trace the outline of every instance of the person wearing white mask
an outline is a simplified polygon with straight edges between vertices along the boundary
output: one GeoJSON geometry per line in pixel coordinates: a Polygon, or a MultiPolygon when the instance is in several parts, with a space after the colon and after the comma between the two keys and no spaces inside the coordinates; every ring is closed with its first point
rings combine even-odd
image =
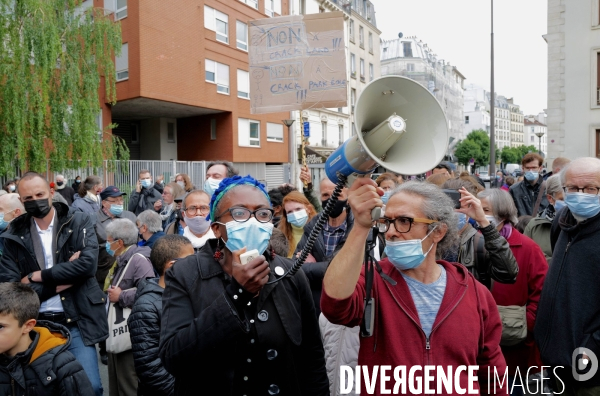
{"type": "Polygon", "coordinates": [[[292,258],[297,245],[303,236],[304,230],[304,225],[316,215],[316,210],[308,200],[305,195],[297,191],[293,191],[286,195],[282,202],[283,210],[283,214],[279,223],[278,227],[284,234],[288,241],[289,249],[287,257],[292,258]]]}
{"type": "Polygon", "coordinates": [[[210,198],[205,191],[195,190],[186,195],[183,201],[182,211],[186,226],[184,230],[183,236],[189,239],[196,252],[204,246],[208,239],[215,238],[214,234],[210,226],[211,222],[206,218],[210,210],[210,198]]]}
{"type": "Polygon", "coordinates": [[[73,208],[83,212],[95,214],[100,208],[100,199],[99,194],[102,190],[102,182],[99,176],[93,175],[89,175],[80,186],[78,192],[75,196],[75,200],[72,205],[73,208]]]}
{"type": "Polygon", "coordinates": [[[187,174],[183,173],[179,174],[177,174],[175,178],[175,182],[187,193],[188,193],[195,189],[194,185],[192,183],[190,178],[187,174]]]}
{"type": "Polygon", "coordinates": [[[136,189],[132,193],[129,200],[128,210],[132,212],[137,216],[145,210],[154,208],[153,209],[158,212],[162,208],[161,193],[154,188],[154,183],[151,174],[149,170],[144,169],[139,172],[139,179],[136,185],[136,189]],[[160,204],[156,201],[161,201],[160,204]]]}
{"type": "Polygon", "coordinates": [[[482,208],[480,200],[476,196],[478,188],[473,182],[459,178],[448,180],[442,185],[442,189],[459,191],[461,195],[461,207],[455,210],[458,217],[458,230],[460,241],[455,249],[449,249],[443,259],[450,262],[458,262],[462,264],[483,284],[490,289],[492,281],[510,284],[515,282],[518,274],[518,265],[507,240],[501,237],[497,229],[490,223],[495,222],[493,216],[487,217],[482,208]]]}
{"type": "MultiPolygon", "coordinates": [[[[0,233],[4,232],[10,225],[11,222],[25,212],[25,210],[19,198],[19,195],[15,193],[0,195],[0,233]]],[[[1,256],[2,249],[0,245],[0,254],[1,256]]]]}
{"type": "Polygon", "coordinates": [[[206,179],[203,188],[206,193],[211,197],[216,189],[219,187],[221,181],[225,178],[231,177],[238,174],[238,172],[233,166],[230,162],[224,161],[211,161],[207,166],[206,179]]]}

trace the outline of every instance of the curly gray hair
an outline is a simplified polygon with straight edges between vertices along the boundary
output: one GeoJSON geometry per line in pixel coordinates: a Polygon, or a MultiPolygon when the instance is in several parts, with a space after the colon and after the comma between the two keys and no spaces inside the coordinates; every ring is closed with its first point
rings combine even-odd
{"type": "Polygon", "coordinates": [[[445,253],[455,247],[458,241],[458,221],[456,213],[454,211],[454,202],[436,185],[429,183],[413,181],[409,181],[402,184],[394,190],[389,199],[399,192],[421,197],[423,200],[421,210],[427,218],[438,222],[428,225],[429,231],[440,224],[445,224],[447,227],[446,235],[437,243],[436,256],[438,258],[443,257],[445,253]]]}
{"type": "Polygon", "coordinates": [[[136,244],[138,241],[138,229],[136,225],[131,220],[127,219],[116,219],[110,222],[106,228],[107,237],[110,236],[115,240],[122,240],[125,246],[130,246],[136,244]]]}

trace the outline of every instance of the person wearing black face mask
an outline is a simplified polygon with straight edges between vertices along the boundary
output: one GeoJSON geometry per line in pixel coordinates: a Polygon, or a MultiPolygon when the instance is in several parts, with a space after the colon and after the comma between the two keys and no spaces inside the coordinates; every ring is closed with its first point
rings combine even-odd
{"type": "MultiPolygon", "coordinates": [[[[302,269],[306,274],[309,280],[314,301],[317,315],[320,315],[320,302],[323,278],[329,264],[338,251],[343,247],[347,236],[352,228],[354,222],[354,218],[347,204],[347,188],[343,188],[338,200],[329,215],[328,221],[325,225],[321,234],[317,239],[302,269]]],[[[326,205],[328,200],[332,195],[336,185],[327,178],[320,181],[320,198],[323,209],[326,205]]],[[[320,216],[314,216],[304,227],[304,233],[302,238],[296,247],[295,256],[298,257],[306,244],[309,236],[316,224],[320,216]]],[[[382,237],[375,253],[379,260],[379,253],[383,252],[384,242],[382,237]]]]}
{"type": "Polygon", "coordinates": [[[52,203],[53,193],[45,177],[33,172],[29,172],[24,175],[19,184],[18,193],[27,213],[13,220],[9,229],[0,235],[5,246],[0,261],[0,282],[20,282],[29,285],[37,294],[41,303],[38,320],[51,321],[66,326],[71,334],[71,342],[68,349],[82,365],[92,384],[96,395],[102,395],[103,391],[98,366],[96,352],[94,345],[108,337],[108,329],[105,306],[106,298],[95,278],[98,256],[98,244],[94,226],[96,216],[70,209],[66,204],[58,202],[52,203]]]}
{"type": "Polygon", "coordinates": [[[67,185],[65,182],[65,179],[63,175],[57,175],[55,178],[55,191],[61,195],[66,200],[68,205],[71,206],[73,202],[73,198],[75,194],[75,190],[67,185]]]}

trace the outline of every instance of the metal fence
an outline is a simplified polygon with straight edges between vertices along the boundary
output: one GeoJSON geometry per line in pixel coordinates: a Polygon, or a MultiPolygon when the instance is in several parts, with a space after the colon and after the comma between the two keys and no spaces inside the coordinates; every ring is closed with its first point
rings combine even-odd
{"type": "MultiPolygon", "coordinates": [[[[114,185],[123,191],[128,193],[134,190],[141,170],[149,170],[155,181],[158,176],[163,176],[166,184],[175,180],[175,176],[179,173],[184,173],[189,176],[195,188],[200,189],[204,186],[207,161],[166,161],[132,160],[127,162],[127,169],[119,162],[114,170],[109,172],[108,161],[104,161],[103,167],[95,168],[90,166],[82,168],[60,171],[50,171],[50,165],[49,161],[45,172],[41,173],[50,181],[55,180],[56,175],[60,174],[65,177],[67,185],[71,185],[78,175],[83,180],[90,175],[96,175],[100,177],[104,186],[114,185]]],[[[238,170],[240,175],[250,175],[263,183],[269,188],[277,187],[282,182],[289,182],[289,164],[279,165],[274,173],[274,166],[263,163],[233,163],[234,167],[238,170]],[[281,166],[281,175],[277,172],[281,166]]],[[[0,181],[2,185],[13,177],[2,175],[0,181]]],[[[25,173],[17,170],[15,174],[25,173]]]]}

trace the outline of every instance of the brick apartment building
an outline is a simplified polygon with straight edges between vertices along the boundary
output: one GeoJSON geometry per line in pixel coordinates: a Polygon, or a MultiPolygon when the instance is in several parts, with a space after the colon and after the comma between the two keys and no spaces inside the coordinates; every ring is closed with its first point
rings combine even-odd
{"type": "Polygon", "coordinates": [[[131,153],[131,159],[196,161],[221,159],[239,163],[272,163],[279,164],[289,162],[289,147],[287,131],[281,120],[290,118],[288,113],[251,115],[250,108],[248,49],[248,21],[278,15],[288,8],[287,0],[179,0],[175,2],[156,0],[94,0],[94,6],[110,10],[121,23],[123,44],[122,53],[116,60],[117,76],[117,104],[111,108],[108,104],[103,110],[103,122],[105,126],[112,122],[119,124],[113,133],[125,139],[131,153]]]}

